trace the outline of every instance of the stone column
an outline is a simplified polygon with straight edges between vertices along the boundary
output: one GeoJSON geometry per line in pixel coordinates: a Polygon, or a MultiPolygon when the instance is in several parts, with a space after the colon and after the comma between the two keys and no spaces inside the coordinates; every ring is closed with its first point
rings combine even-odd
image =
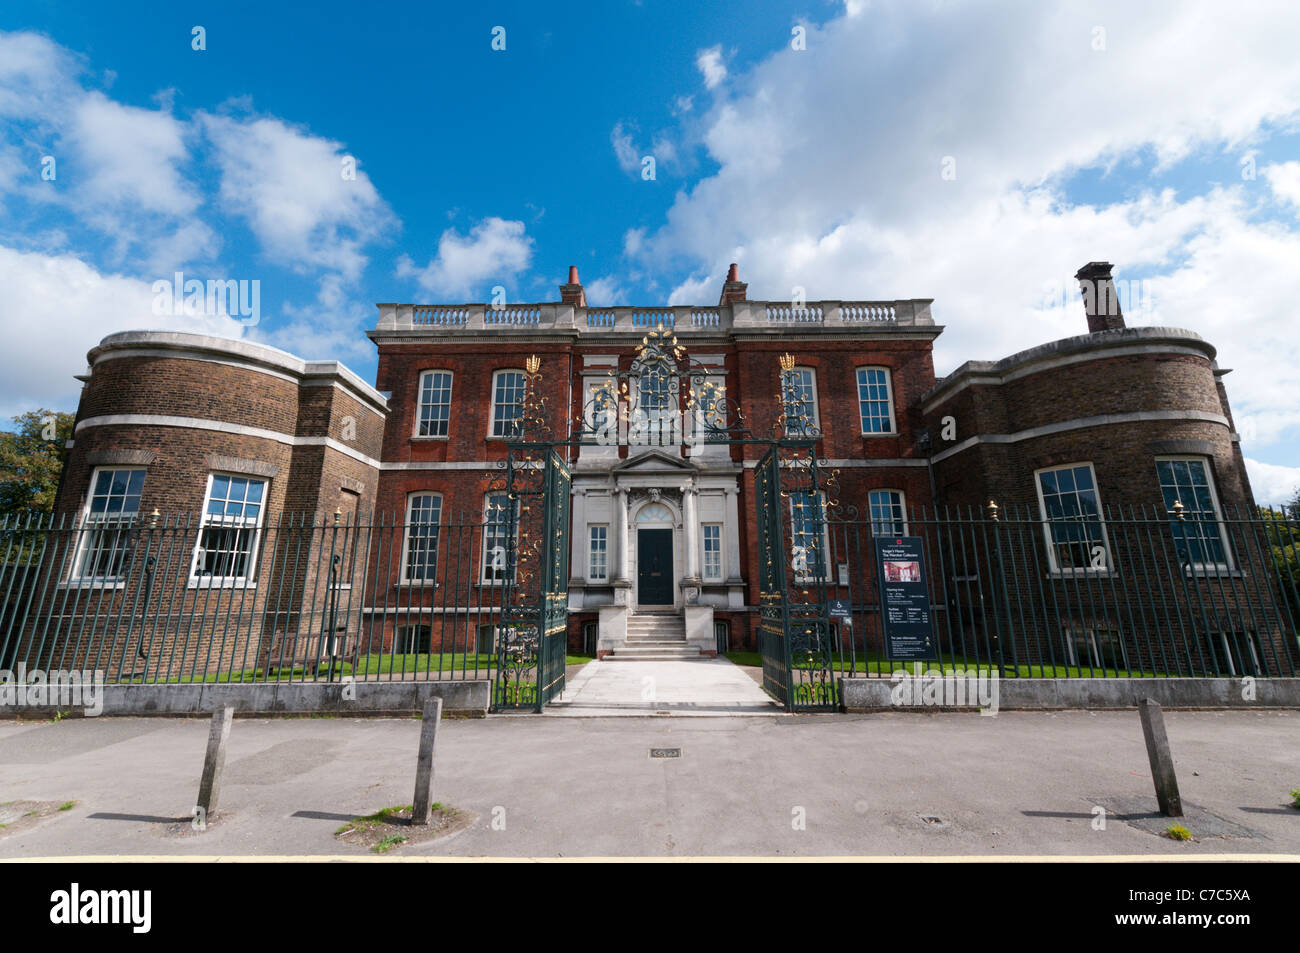
{"type": "Polygon", "coordinates": [[[615,505],[613,509],[613,520],[617,540],[612,547],[616,561],[616,569],[613,577],[616,582],[628,583],[628,505],[627,490],[617,486],[614,491],[615,505]]]}
{"type": "Polygon", "coordinates": [[[739,545],[740,533],[739,535],[738,487],[730,486],[725,488],[726,499],[724,535],[726,539],[726,575],[728,583],[739,583],[742,579],[742,565],[739,545]]]}
{"type": "Polygon", "coordinates": [[[571,542],[570,577],[575,580],[585,581],[587,577],[587,561],[589,541],[586,516],[586,500],[587,488],[573,488],[573,495],[571,515],[571,542]]]}
{"type": "Polygon", "coordinates": [[[697,488],[693,483],[684,488],[683,499],[684,543],[686,550],[685,568],[686,582],[695,585],[699,585],[699,522],[697,512],[697,488]]]}

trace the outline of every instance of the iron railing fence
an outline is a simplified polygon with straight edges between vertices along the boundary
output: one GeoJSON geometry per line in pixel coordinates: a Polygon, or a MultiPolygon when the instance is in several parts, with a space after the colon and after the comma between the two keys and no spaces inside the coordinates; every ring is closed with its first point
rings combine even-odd
{"type": "Polygon", "coordinates": [[[832,665],[843,677],[886,676],[902,667],[888,658],[881,628],[874,537],[919,536],[925,558],[931,618],[940,660],[923,668],[990,669],[1005,677],[1292,676],[1300,675],[1300,519],[1269,509],[1232,509],[1198,520],[1154,506],[1111,506],[1094,515],[1044,520],[1035,506],[1001,508],[949,507],[913,509],[900,521],[827,519],[826,599],[835,600],[830,631],[832,665]]]}
{"type": "MultiPolygon", "coordinates": [[[[164,682],[354,679],[495,679],[529,638],[514,607],[540,596],[513,584],[514,544],[494,518],[470,512],[422,523],[382,516],[359,522],[289,515],[263,526],[165,518],[91,522],[44,515],[0,520],[0,669],[102,670],[109,681],[164,682]]],[[[1300,674],[1300,520],[1265,510],[1225,510],[1209,522],[1175,518],[1160,507],[1107,507],[1098,519],[1044,521],[1034,507],[1005,507],[994,520],[983,508],[914,508],[900,524],[830,518],[825,527],[826,558],[808,563],[826,574],[825,586],[806,586],[811,598],[833,599],[831,665],[841,677],[885,676],[898,667],[887,658],[881,631],[873,537],[879,532],[920,537],[924,548],[932,622],[943,666],[997,669],[1004,677],[1193,676],[1224,675],[1293,676],[1300,674]]],[[[809,579],[792,573],[795,589],[809,579]]]]}
{"type": "Polygon", "coordinates": [[[43,515],[0,520],[0,669],[101,670],[110,682],[195,682],[337,679],[348,675],[360,680],[495,678],[508,643],[519,641],[517,614],[505,621],[503,606],[530,598],[514,581],[515,550],[502,519],[475,513],[412,523],[385,517],[359,522],[287,515],[268,525],[229,524],[219,520],[144,518],[93,521],[43,515]]]}

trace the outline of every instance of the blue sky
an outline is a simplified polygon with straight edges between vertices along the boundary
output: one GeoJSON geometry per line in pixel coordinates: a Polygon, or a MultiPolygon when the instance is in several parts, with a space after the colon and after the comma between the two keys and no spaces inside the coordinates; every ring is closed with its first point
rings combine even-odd
{"type": "Polygon", "coordinates": [[[516,301],[554,300],[569,263],[578,265],[593,304],[715,301],[727,262],[738,261],[752,297],[873,299],[935,297],[940,375],[969,358],[993,358],[1084,329],[1070,276],[1086,260],[1111,259],[1121,281],[1136,281],[1130,323],[1191,327],[1218,345],[1258,497],[1275,498],[1300,482],[1300,342],[1293,305],[1300,297],[1300,15],[1291,3],[1252,3],[1250,17],[1215,3],[1085,4],[914,2],[701,4],[614,0],[590,4],[235,4],[29,3],[0,10],[0,284],[4,284],[0,414],[40,405],[72,410],[85,351],[109,332],[152,325],[244,335],[313,358],[337,357],[371,378],[374,349],[364,337],[379,301],[484,301],[498,284],[516,301]],[[155,315],[150,287],[179,269],[189,277],[260,281],[260,321],[248,328],[220,316],[155,315]],[[505,27],[505,50],[493,50],[493,27],[505,27]],[[645,155],[655,157],[655,179],[642,178],[645,155]],[[193,50],[193,27],[203,26],[205,50],[193,50]],[[339,172],[354,157],[356,177],[339,172]]]}

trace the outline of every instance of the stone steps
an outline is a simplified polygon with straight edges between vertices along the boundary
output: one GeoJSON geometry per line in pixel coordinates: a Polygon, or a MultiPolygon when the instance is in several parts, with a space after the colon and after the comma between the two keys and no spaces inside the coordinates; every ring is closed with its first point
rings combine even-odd
{"type": "Polygon", "coordinates": [[[607,660],[632,661],[687,660],[702,658],[698,647],[687,644],[684,620],[681,616],[671,614],[633,615],[627,620],[625,637],[622,645],[615,648],[607,660]]]}

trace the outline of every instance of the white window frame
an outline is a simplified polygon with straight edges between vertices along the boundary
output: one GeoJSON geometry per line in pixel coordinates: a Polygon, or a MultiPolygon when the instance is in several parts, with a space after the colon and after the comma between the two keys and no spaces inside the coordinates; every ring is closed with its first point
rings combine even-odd
{"type": "Polygon", "coordinates": [[[718,522],[701,523],[700,541],[701,549],[701,564],[702,580],[712,582],[721,582],[725,577],[724,553],[723,544],[723,524],[718,522]],[[717,529],[716,563],[717,567],[716,573],[709,573],[709,559],[710,551],[708,547],[709,540],[706,529],[717,529]]]}
{"type": "Polygon", "coordinates": [[[586,389],[584,400],[584,433],[585,442],[600,446],[616,446],[620,439],[619,415],[620,405],[617,388],[607,388],[605,378],[593,384],[590,378],[583,382],[586,389]]]}
{"type": "MultiPolygon", "coordinates": [[[[908,536],[907,505],[906,493],[902,489],[888,488],[877,488],[869,490],[867,494],[868,512],[868,519],[873,537],[896,536],[908,536]],[[872,509],[872,496],[878,493],[891,493],[897,495],[901,514],[899,521],[902,525],[902,533],[883,533],[877,532],[877,524],[885,521],[877,519],[872,509]]],[[[890,523],[895,522],[891,518],[890,523]]]]}
{"type": "MultiPolygon", "coordinates": [[[[497,411],[499,406],[497,398],[499,377],[506,374],[516,374],[523,379],[523,389],[521,393],[521,397],[527,393],[527,373],[521,368],[503,368],[495,371],[492,376],[487,434],[489,439],[509,440],[515,438],[515,434],[497,433],[497,411]]],[[[521,405],[520,410],[520,417],[515,419],[521,419],[523,410],[521,405]]]]}
{"type": "MultiPolygon", "coordinates": [[[[1209,456],[1193,455],[1157,455],[1154,459],[1154,463],[1167,462],[1193,462],[1201,464],[1204,469],[1214,515],[1215,524],[1218,529],[1220,543],[1224,556],[1224,562],[1190,562],[1191,572],[1230,572],[1234,570],[1234,563],[1217,489],[1214,471],[1209,456]]],[[[1158,467],[1156,468],[1157,488],[1160,489],[1163,503],[1163,487],[1160,482],[1158,467]]],[[[1168,518],[1171,524],[1176,523],[1176,518],[1169,514],[1168,518]]]]}
{"type": "Polygon", "coordinates": [[[1104,507],[1096,477],[1095,467],[1091,461],[1079,461],[1040,468],[1032,472],[1043,529],[1050,570],[1052,574],[1065,576],[1110,573],[1113,569],[1113,555],[1109,543],[1108,531],[1104,515],[1104,507]],[[1104,567],[1093,568],[1090,560],[1089,565],[1084,567],[1062,567],[1057,564],[1056,542],[1052,539],[1051,526],[1053,522],[1048,516],[1041,481],[1041,474],[1055,471],[1088,467],[1092,481],[1092,488],[1097,500],[1098,514],[1097,520],[1101,530],[1101,544],[1104,550],[1104,567]]]}
{"type": "Polygon", "coordinates": [[[492,499],[497,496],[505,499],[507,506],[514,506],[514,518],[516,534],[518,530],[519,500],[510,501],[505,491],[497,491],[484,494],[482,541],[480,560],[480,585],[505,585],[512,571],[508,561],[508,547],[506,553],[506,566],[500,578],[495,578],[488,575],[489,567],[489,529],[495,525],[503,526],[503,538],[508,539],[509,522],[508,513],[505,522],[495,524],[491,521],[492,499]]]}
{"type": "Polygon", "coordinates": [[[211,471],[208,475],[188,581],[188,588],[250,588],[256,586],[258,548],[270,493],[270,478],[247,474],[222,471],[211,471]],[[252,530],[245,573],[241,576],[202,576],[197,574],[205,530],[214,523],[207,511],[216,477],[225,477],[261,483],[263,487],[262,496],[258,506],[258,514],[253,523],[223,524],[235,528],[251,526],[252,530]]]}
{"type": "Polygon", "coordinates": [[[1067,665],[1079,668],[1100,669],[1129,670],[1131,666],[1123,639],[1122,632],[1115,628],[1106,627],[1102,630],[1111,641],[1113,652],[1117,657],[1112,660],[1113,664],[1107,665],[1100,648],[1101,641],[1098,637],[1098,626],[1072,622],[1062,625],[1067,658],[1067,665]],[[1085,661],[1079,658],[1079,640],[1083,642],[1090,656],[1085,661]],[[1083,636],[1082,641],[1077,637],[1080,632],[1083,636]]]}
{"type": "MultiPolygon", "coordinates": [[[[821,435],[818,378],[816,368],[809,366],[795,366],[790,373],[795,374],[806,372],[810,375],[812,412],[811,429],[817,434],[821,435]]],[[[787,437],[799,437],[808,436],[808,433],[791,431],[791,420],[787,416],[785,429],[787,437]]],[[[781,392],[783,400],[786,393],[785,383],[783,380],[781,392]]]]}
{"type": "Polygon", "coordinates": [[[898,435],[898,431],[894,396],[892,386],[892,368],[881,365],[866,365],[855,368],[854,376],[855,394],[857,398],[859,424],[862,437],[893,437],[898,435]],[[861,372],[877,370],[884,372],[888,417],[890,430],[879,432],[867,431],[863,426],[863,400],[861,394],[861,383],[857,377],[861,372]]]}
{"type": "MultiPolygon", "coordinates": [[[[821,563],[823,572],[821,578],[828,584],[834,584],[832,573],[833,558],[830,548],[829,523],[826,519],[827,498],[824,491],[819,490],[812,494],[803,491],[791,491],[789,499],[789,507],[791,522],[791,544],[793,549],[796,539],[803,534],[797,532],[794,505],[796,496],[818,496],[823,513],[822,540],[823,545],[821,563]]],[[[791,572],[798,583],[817,581],[819,577],[812,571],[796,572],[791,565],[791,572]]],[[[816,565],[810,558],[808,562],[809,567],[816,565]]]]}
{"type": "Polygon", "coordinates": [[[430,622],[406,623],[395,628],[392,655],[415,655],[424,654],[428,655],[437,654],[432,652],[433,632],[433,626],[430,622]],[[410,629],[427,630],[429,646],[427,651],[423,653],[418,651],[418,645],[416,651],[412,651],[410,629]],[[399,648],[397,643],[399,638],[405,639],[399,648]]]}
{"type": "Polygon", "coordinates": [[[421,490],[408,493],[406,504],[406,514],[402,544],[401,584],[411,586],[437,586],[437,572],[440,555],[439,549],[441,541],[439,528],[434,538],[434,552],[433,556],[434,572],[432,579],[421,578],[417,579],[410,576],[410,532],[413,524],[411,518],[414,501],[421,497],[435,497],[438,501],[438,520],[433,525],[440,527],[444,501],[443,494],[432,491],[421,490]]]}
{"type": "Polygon", "coordinates": [[[589,581],[601,583],[608,581],[609,575],[609,525],[602,523],[588,524],[587,535],[587,560],[588,568],[587,577],[589,581]],[[598,530],[604,532],[600,541],[602,545],[600,550],[596,549],[596,534],[598,530]],[[596,571],[597,557],[598,552],[601,558],[600,575],[596,571]]]}
{"type": "Polygon", "coordinates": [[[414,425],[413,439],[422,440],[449,440],[451,413],[455,383],[455,376],[453,371],[441,368],[430,368],[420,372],[417,379],[416,407],[414,425]],[[424,421],[423,409],[427,406],[442,406],[426,404],[424,398],[426,377],[439,374],[446,375],[448,379],[447,394],[447,434],[425,434],[421,432],[424,421]]]}
{"type": "MultiPolygon", "coordinates": [[[[85,560],[91,548],[89,544],[92,536],[105,532],[106,520],[91,520],[91,506],[100,473],[108,472],[143,472],[147,482],[148,472],[146,467],[123,465],[108,465],[93,468],[83,505],[77,544],[69,570],[68,583],[77,585],[101,586],[105,588],[122,588],[125,584],[125,576],[121,574],[110,576],[87,575],[83,572],[85,560]]],[[[112,530],[119,533],[130,531],[120,524],[112,530]]],[[[138,505],[132,516],[132,522],[140,517],[138,505]]],[[[145,487],[141,485],[141,499],[145,487]]],[[[125,555],[125,544],[121,549],[125,555]]]]}

